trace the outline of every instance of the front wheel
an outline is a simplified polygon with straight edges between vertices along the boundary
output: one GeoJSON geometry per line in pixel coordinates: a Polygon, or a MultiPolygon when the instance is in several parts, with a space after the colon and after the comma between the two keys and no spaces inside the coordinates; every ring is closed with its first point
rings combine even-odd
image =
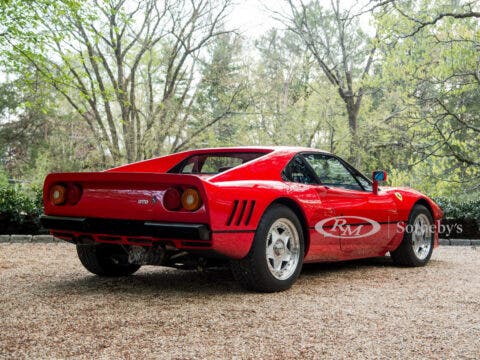
{"type": "Polygon", "coordinates": [[[262,292],[272,292],[281,291],[289,288],[299,276],[303,264],[304,248],[304,238],[301,225],[295,213],[288,207],[281,205],[274,205],[265,212],[258,226],[250,252],[244,259],[231,261],[231,266],[234,276],[241,285],[247,289],[262,292]]]}
{"type": "Polygon", "coordinates": [[[433,219],[429,210],[424,205],[415,205],[412,210],[407,224],[402,242],[396,250],[390,253],[395,264],[403,266],[408,266],[412,267],[419,266],[423,266],[428,263],[433,251],[434,236],[433,219]]]}
{"type": "Polygon", "coordinates": [[[83,266],[89,271],[94,274],[105,277],[112,277],[127,276],[132,274],[140,268],[140,265],[132,264],[128,262],[128,257],[124,249],[120,245],[100,244],[77,244],[77,254],[83,266]]]}

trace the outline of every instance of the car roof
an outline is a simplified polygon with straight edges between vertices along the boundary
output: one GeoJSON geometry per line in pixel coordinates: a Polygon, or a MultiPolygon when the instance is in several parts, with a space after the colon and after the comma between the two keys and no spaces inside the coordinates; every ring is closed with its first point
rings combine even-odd
{"type": "MultiPolygon", "coordinates": [[[[300,152],[315,152],[329,154],[328,152],[317,149],[305,147],[279,146],[242,146],[238,147],[222,147],[195,149],[174,153],[164,156],[141,161],[128,164],[106,170],[109,172],[148,172],[159,173],[166,172],[179,163],[190,156],[206,154],[233,153],[250,152],[259,152],[264,154],[261,158],[265,160],[276,158],[290,158],[300,152]]],[[[242,171],[246,164],[234,168],[242,171]]],[[[255,159],[248,163],[255,163],[259,159],[255,159]]],[[[226,178],[226,176],[215,175],[219,178],[226,178]]],[[[256,175],[259,175],[257,168],[255,171],[256,175]]],[[[232,173],[237,174],[236,170],[232,173]]],[[[270,169],[267,173],[271,174],[270,169]]],[[[227,172],[232,172],[232,170],[227,172]]]]}
{"type": "Polygon", "coordinates": [[[306,147],[292,146],[239,146],[235,147],[222,147],[206,148],[187,150],[178,153],[188,153],[192,154],[197,153],[222,152],[240,152],[244,151],[253,152],[257,151],[264,152],[280,152],[284,153],[291,152],[289,153],[308,152],[319,152],[323,153],[330,154],[330,152],[320,149],[306,147]]]}

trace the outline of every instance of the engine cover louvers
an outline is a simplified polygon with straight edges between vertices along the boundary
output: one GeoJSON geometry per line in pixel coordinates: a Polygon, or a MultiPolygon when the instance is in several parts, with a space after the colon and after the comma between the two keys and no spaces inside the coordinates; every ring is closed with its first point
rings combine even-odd
{"type": "Polygon", "coordinates": [[[248,225],[251,219],[254,210],[255,204],[255,200],[234,200],[231,212],[228,218],[227,222],[227,226],[238,226],[242,225],[248,225]]]}

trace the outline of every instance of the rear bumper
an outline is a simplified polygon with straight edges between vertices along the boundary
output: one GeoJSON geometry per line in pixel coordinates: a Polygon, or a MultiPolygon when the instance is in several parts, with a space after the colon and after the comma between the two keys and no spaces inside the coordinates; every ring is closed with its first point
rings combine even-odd
{"type": "Polygon", "coordinates": [[[43,227],[50,230],[53,235],[64,240],[75,243],[81,243],[85,240],[106,243],[127,245],[150,246],[157,244],[162,244],[172,246],[177,249],[205,253],[206,258],[212,253],[232,259],[241,259],[248,254],[254,237],[255,231],[212,231],[207,224],[185,223],[176,223],[144,221],[112,219],[54,216],[42,215],[40,219],[43,227]]]}
{"type": "Polygon", "coordinates": [[[95,218],[73,217],[66,217],[42,215],[40,220],[43,227],[54,232],[60,231],[64,232],[86,234],[97,234],[127,236],[142,237],[147,237],[163,239],[173,239],[207,241],[211,240],[211,232],[207,224],[183,223],[176,223],[145,221],[95,218]]]}

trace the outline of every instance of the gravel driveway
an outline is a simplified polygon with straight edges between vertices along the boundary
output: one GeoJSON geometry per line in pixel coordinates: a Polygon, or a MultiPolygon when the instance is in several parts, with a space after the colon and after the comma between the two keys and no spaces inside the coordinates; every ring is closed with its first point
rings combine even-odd
{"type": "Polygon", "coordinates": [[[195,272],[146,267],[128,279],[100,279],[89,274],[81,267],[72,244],[0,244],[0,358],[139,358],[326,358],[419,358],[478,358],[480,351],[480,249],[468,247],[443,247],[436,249],[429,265],[423,268],[400,268],[392,266],[388,258],[333,264],[306,265],[300,278],[291,290],[274,294],[257,294],[244,292],[233,280],[228,271],[195,272]]]}

